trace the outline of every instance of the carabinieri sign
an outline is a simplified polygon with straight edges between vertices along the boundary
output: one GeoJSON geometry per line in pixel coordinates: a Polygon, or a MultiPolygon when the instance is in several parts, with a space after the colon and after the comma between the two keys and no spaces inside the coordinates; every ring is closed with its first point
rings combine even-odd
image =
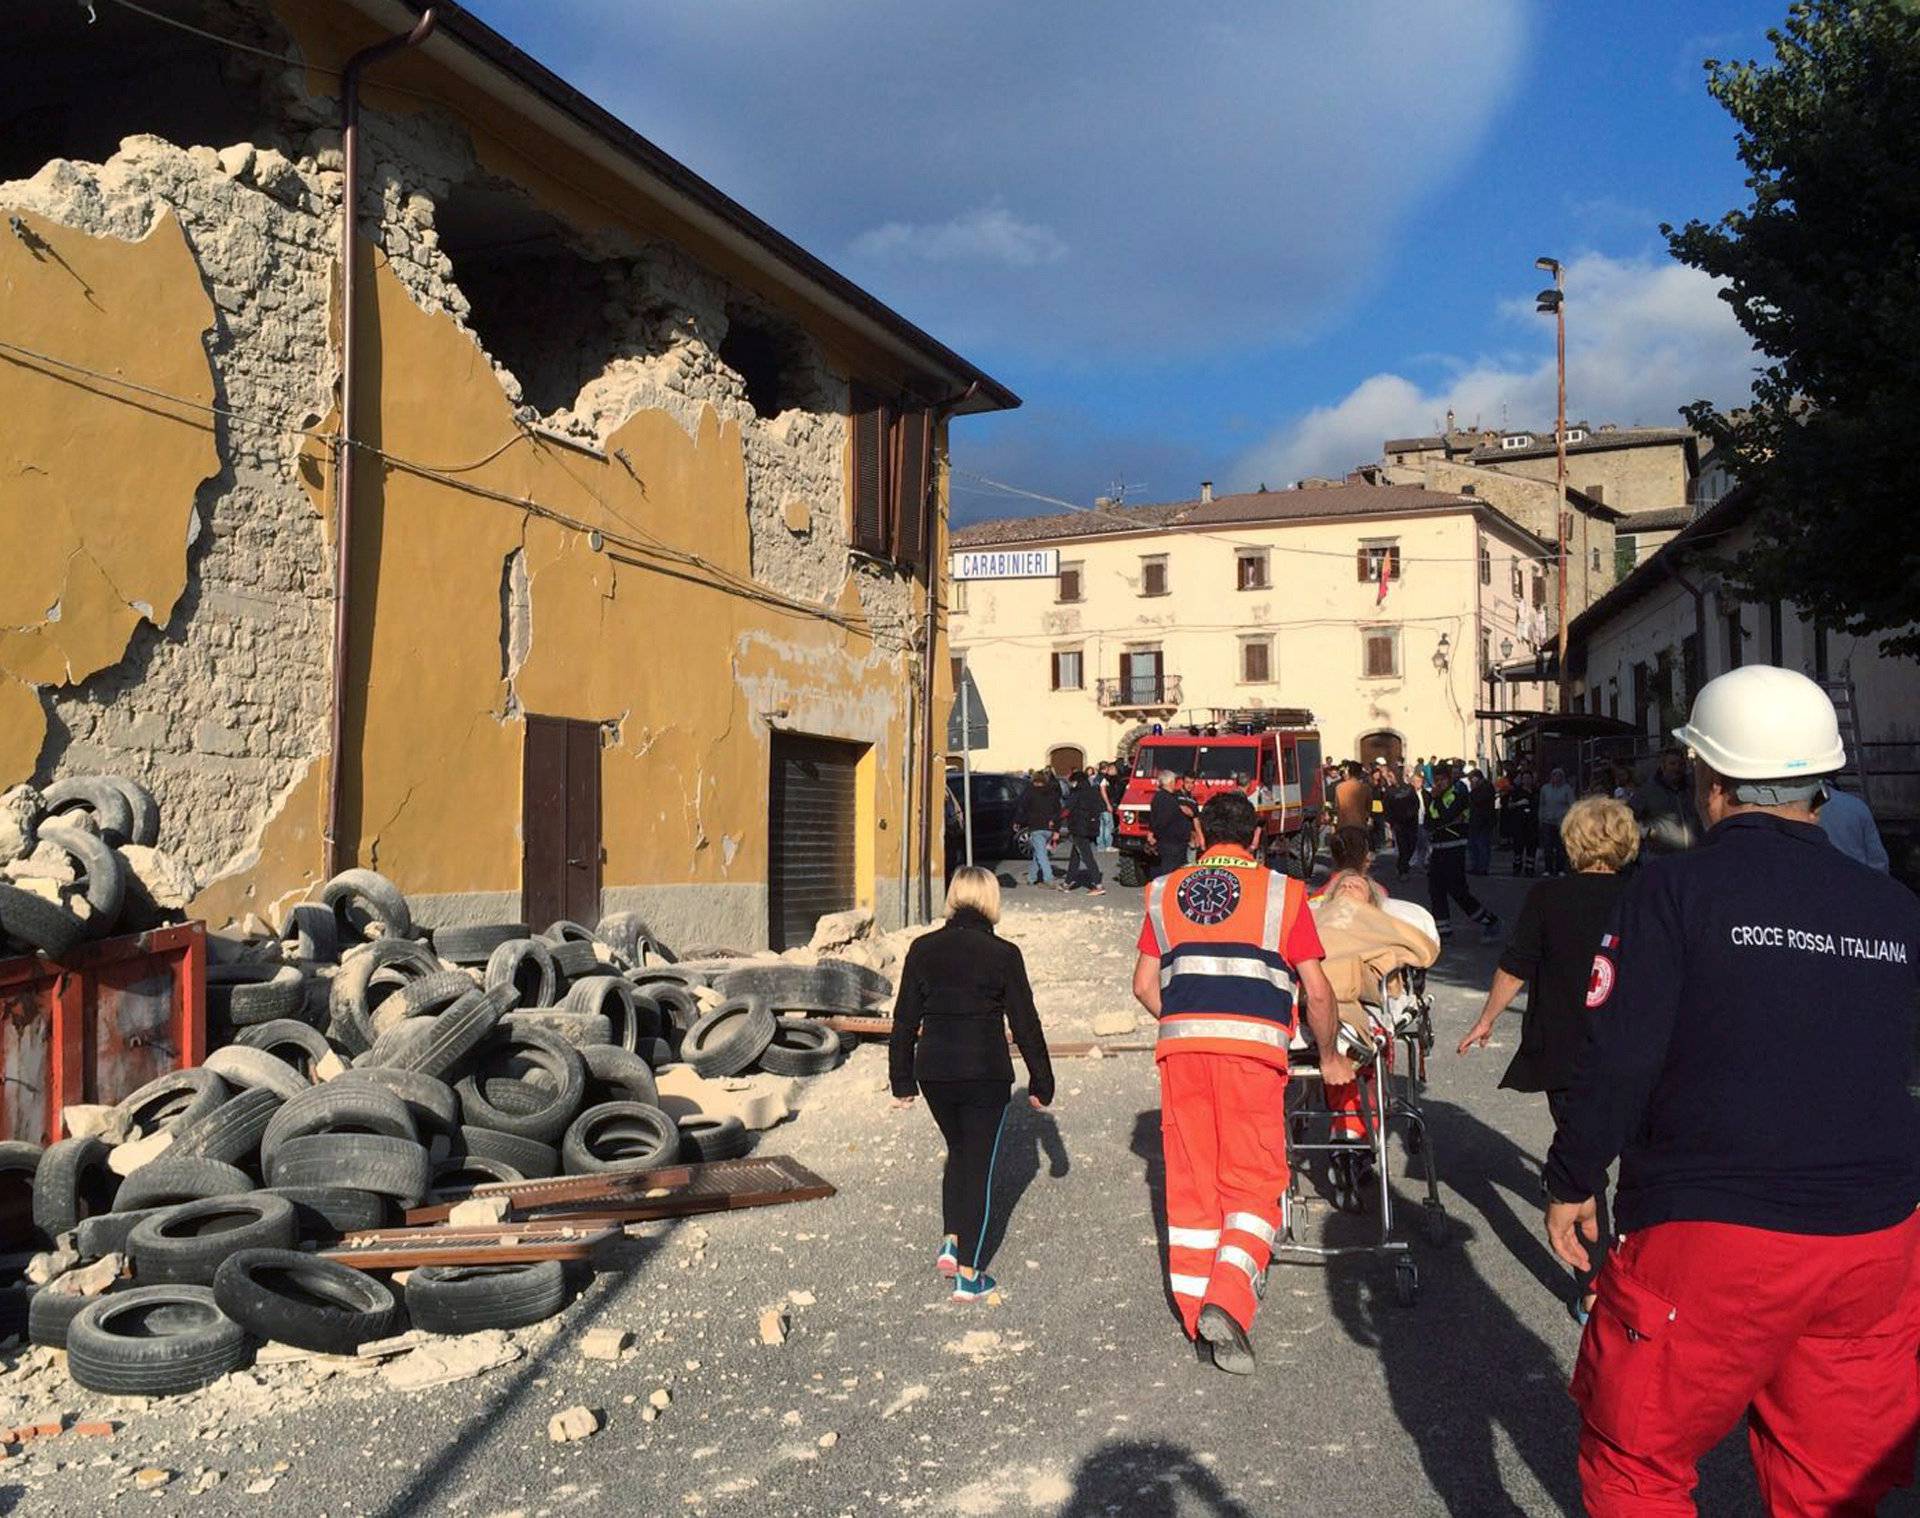
{"type": "Polygon", "coordinates": [[[1057,577],[1059,571],[1059,549],[1042,550],[990,550],[954,553],[951,563],[951,579],[962,580],[1057,577]]]}

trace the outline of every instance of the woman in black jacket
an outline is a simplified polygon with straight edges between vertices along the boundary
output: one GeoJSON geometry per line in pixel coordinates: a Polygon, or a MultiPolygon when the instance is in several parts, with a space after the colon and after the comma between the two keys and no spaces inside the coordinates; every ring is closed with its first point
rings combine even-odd
{"type": "Polygon", "coordinates": [[[1030,1105],[1039,1110],[1051,1104],[1054,1093],[1053,1073],[1021,952],[993,932],[1001,911],[998,877],[984,868],[969,865],[956,871],[947,894],[947,923],[911,944],[901,973],[890,1048],[890,1079],[897,1109],[911,1106],[919,1090],[948,1144],[942,1191],[944,1238],[935,1263],[942,1275],[953,1279],[955,1300],[984,1298],[997,1284],[981,1268],[994,1165],[1015,1074],[1006,1044],[1009,1026],[1027,1067],[1030,1105]]]}

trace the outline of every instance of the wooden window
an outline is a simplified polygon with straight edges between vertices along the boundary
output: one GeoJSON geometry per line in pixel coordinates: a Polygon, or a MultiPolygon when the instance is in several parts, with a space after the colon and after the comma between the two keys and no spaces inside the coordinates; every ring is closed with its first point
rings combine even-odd
{"type": "Polygon", "coordinates": [[[1051,688],[1057,692],[1083,689],[1083,655],[1080,649],[1054,650],[1051,655],[1051,688]]]}
{"type": "Polygon", "coordinates": [[[1241,643],[1241,682],[1250,684],[1265,683],[1271,681],[1271,643],[1266,637],[1244,639],[1241,643]]]}
{"type": "Polygon", "coordinates": [[[1236,583],[1240,591],[1269,589],[1269,556],[1265,550],[1241,550],[1236,555],[1236,583]]]}
{"type": "Polygon", "coordinates": [[[1141,564],[1140,595],[1145,596],[1162,596],[1168,594],[1168,563],[1166,555],[1142,556],[1141,564]]]}
{"type": "Polygon", "coordinates": [[[852,516],[850,547],[861,553],[919,569],[928,560],[927,505],[933,479],[933,418],[931,410],[898,408],[867,387],[857,384],[850,387],[852,474],[852,516]]]}
{"type": "Polygon", "coordinates": [[[1543,608],[1546,600],[1546,577],[1544,573],[1535,573],[1532,577],[1532,605],[1536,608],[1543,608]]]}
{"type": "Polygon", "coordinates": [[[1482,585],[1490,586],[1492,579],[1492,567],[1490,547],[1484,537],[1479,541],[1479,578],[1482,585]]]}
{"type": "Polygon", "coordinates": [[[1524,583],[1523,572],[1520,561],[1517,556],[1510,559],[1510,576],[1512,597],[1516,604],[1522,604],[1524,597],[1524,583]]]}
{"type": "Polygon", "coordinates": [[[1400,669],[1400,640],[1398,627],[1369,627],[1362,629],[1363,651],[1363,675],[1368,678],[1389,678],[1398,676],[1400,669]]]}
{"type": "Polygon", "coordinates": [[[1078,562],[1068,563],[1064,562],[1059,566],[1057,586],[1057,601],[1062,602],[1078,602],[1083,601],[1082,564],[1078,562]]]}
{"type": "Polygon", "coordinates": [[[968,589],[970,582],[966,580],[952,580],[951,585],[949,611],[956,614],[965,614],[968,609],[968,589]]]}
{"type": "Polygon", "coordinates": [[[1400,577],[1400,550],[1396,540],[1374,540],[1361,544],[1357,556],[1357,580],[1363,583],[1376,583],[1380,578],[1383,559],[1386,567],[1386,576],[1389,581],[1397,581],[1400,577]]]}

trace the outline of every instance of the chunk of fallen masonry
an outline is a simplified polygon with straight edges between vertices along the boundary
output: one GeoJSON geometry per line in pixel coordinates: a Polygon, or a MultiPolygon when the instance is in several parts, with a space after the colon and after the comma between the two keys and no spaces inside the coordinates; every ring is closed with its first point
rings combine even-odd
{"type": "Polygon", "coordinates": [[[589,1331],[581,1338],[580,1353],[583,1359],[599,1361],[617,1362],[631,1337],[625,1330],[614,1328],[603,1328],[589,1331]]]}
{"type": "Polygon", "coordinates": [[[584,1406],[575,1405],[549,1419],[548,1430],[549,1439],[555,1443],[574,1442],[588,1438],[597,1433],[601,1425],[599,1416],[592,1410],[584,1406]]]}
{"type": "Polygon", "coordinates": [[[790,1328],[790,1321],[786,1314],[777,1308],[762,1311],[759,1321],[759,1337],[763,1345],[776,1347],[785,1344],[790,1328]]]}

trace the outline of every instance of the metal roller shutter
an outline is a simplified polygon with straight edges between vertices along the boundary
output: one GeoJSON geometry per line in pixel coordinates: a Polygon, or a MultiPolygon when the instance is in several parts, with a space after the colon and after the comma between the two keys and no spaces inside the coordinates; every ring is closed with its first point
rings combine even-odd
{"type": "Polygon", "coordinates": [[[856,815],[855,774],[862,746],[777,732],[773,738],[770,813],[771,852],[769,873],[770,941],[776,949],[808,943],[819,916],[849,909],[855,904],[854,828],[856,815]]]}

